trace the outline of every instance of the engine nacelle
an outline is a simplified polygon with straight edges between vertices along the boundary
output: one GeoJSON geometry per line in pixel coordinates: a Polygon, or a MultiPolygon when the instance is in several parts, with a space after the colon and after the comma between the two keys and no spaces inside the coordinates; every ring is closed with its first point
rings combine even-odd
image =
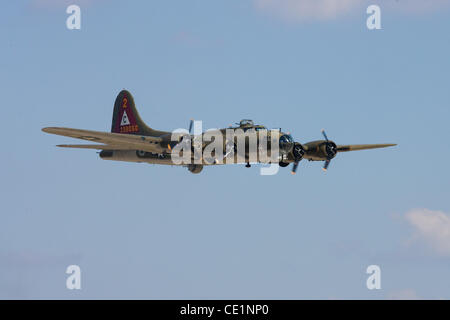
{"type": "Polygon", "coordinates": [[[306,150],[304,157],[309,160],[324,161],[328,159],[331,159],[335,157],[337,152],[337,145],[332,141],[321,140],[309,142],[304,144],[305,152],[306,150]]]}

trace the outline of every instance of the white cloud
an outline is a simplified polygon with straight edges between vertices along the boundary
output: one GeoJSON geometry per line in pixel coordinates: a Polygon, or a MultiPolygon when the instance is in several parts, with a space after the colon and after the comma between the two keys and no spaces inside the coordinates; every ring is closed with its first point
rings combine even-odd
{"type": "Polygon", "coordinates": [[[289,20],[304,20],[327,19],[335,18],[350,11],[355,8],[361,6],[361,0],[254,0],[257,8],[273,13],[289,20]]]}
{"type": "Polygon", "coordinates": [[[406,220],[413,226],[416,232],[416,240],[423,240],[433,249],[438,253],[442,255],[450,255],[450,215],[440,211],[434,211],[427,209],[415,209],[406,213],[405,216],[406,220]]]}
{"type": "Polygon", "coordinates": [[[450,8],[450,1],[446,0],[412,0],[404,1],[400,0],[396,1],[352,0],[253,0],[256,7],[261,10],[280,17],[289,21],[327,20],[335,19],[351,12],[355,12],[359,10],[361,15],[366,15],[366,8],[372,4],[378,4],[381,8],[383,15],[385,8],[390,13],[394,12],[420,14],[438,10],[442,8],[450,8]]]}

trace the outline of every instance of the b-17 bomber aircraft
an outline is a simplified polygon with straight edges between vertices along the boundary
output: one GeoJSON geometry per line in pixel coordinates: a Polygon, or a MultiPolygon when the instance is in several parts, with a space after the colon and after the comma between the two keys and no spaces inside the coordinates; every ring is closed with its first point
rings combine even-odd
{"type": "Polygon", "coordinates": [[[293,162],[292,171],[294,175],[302,158],[312,161],[324,161],[323,169],[326,171],[332,159],[340,152],[389,147],[397,144],[376,144],[338,145],[329,139],[322,129],[324,139],[305,143],[296,142],[289,133],[279,130],[267,130],[263,125],[255,125],[252,120],[242,120],[235,126],[209,131],[191,134],[195,123],[192,119],[188,130],[181,134],[174,136],[173,132],[155,130],[146,125],[138,114],[132,95],[127,90],[122,90],[118,95],[115,101],[112,121],[111,132],[105,132],[57,127],[48,127],[41,129],[48,133],[96,142],[98,144],[64,144],[57,147],[91,149],[101,150],[100,157],[105,160],[110,160],[186,166],[191,173],[200,173],[204,166],[233,163],[246,163],[246,167],[251,167],[250,163],[277,163],[281,167],[286,167],[293,162]],[[205,156],[202,152],[207,150],[215,140],[222,148],[219,152],[215,149],[205,156]],[[175,152],[186,156],[188,160],[181,163],[174,161],[173,156],[175,152]],[[260,151],[266,146],[266,153],[270,154],[270,158],[264,157],[260,151]],[[206,139],[207,134],[216,134],[214,139],[206,139]],[[256,147],[252,149],[252,141],[256,141],[256,147]],[[242,149],[238,141],[244,141],[242,149]],[[251,134],[257,139],[252,140],[251,134]]]}

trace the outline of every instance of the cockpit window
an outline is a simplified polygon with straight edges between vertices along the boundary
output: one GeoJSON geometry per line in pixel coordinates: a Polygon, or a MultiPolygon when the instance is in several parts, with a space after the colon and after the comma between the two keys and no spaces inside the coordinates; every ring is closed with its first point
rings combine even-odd
{"type": "Polygon", "coordinates": [[[253,126],[254,124],[252,120],[246,119],[244,119],[240,121],[240,126],[253,126]]]}

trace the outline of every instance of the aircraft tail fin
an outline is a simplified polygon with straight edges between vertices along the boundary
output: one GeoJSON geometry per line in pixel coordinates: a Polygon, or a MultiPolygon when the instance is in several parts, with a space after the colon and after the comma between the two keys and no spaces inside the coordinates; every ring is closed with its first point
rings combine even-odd
{"type": "Polygon", "coordinates": [[[135,106],[134,99],[130,92],[126,90],[122,90],[118,95],[115,101],[112,121],[111,132],[114,133],[131,134],[153,136],[160,136],[163,132],[155,130],[147,126],[141,118],[135,106]]]}

